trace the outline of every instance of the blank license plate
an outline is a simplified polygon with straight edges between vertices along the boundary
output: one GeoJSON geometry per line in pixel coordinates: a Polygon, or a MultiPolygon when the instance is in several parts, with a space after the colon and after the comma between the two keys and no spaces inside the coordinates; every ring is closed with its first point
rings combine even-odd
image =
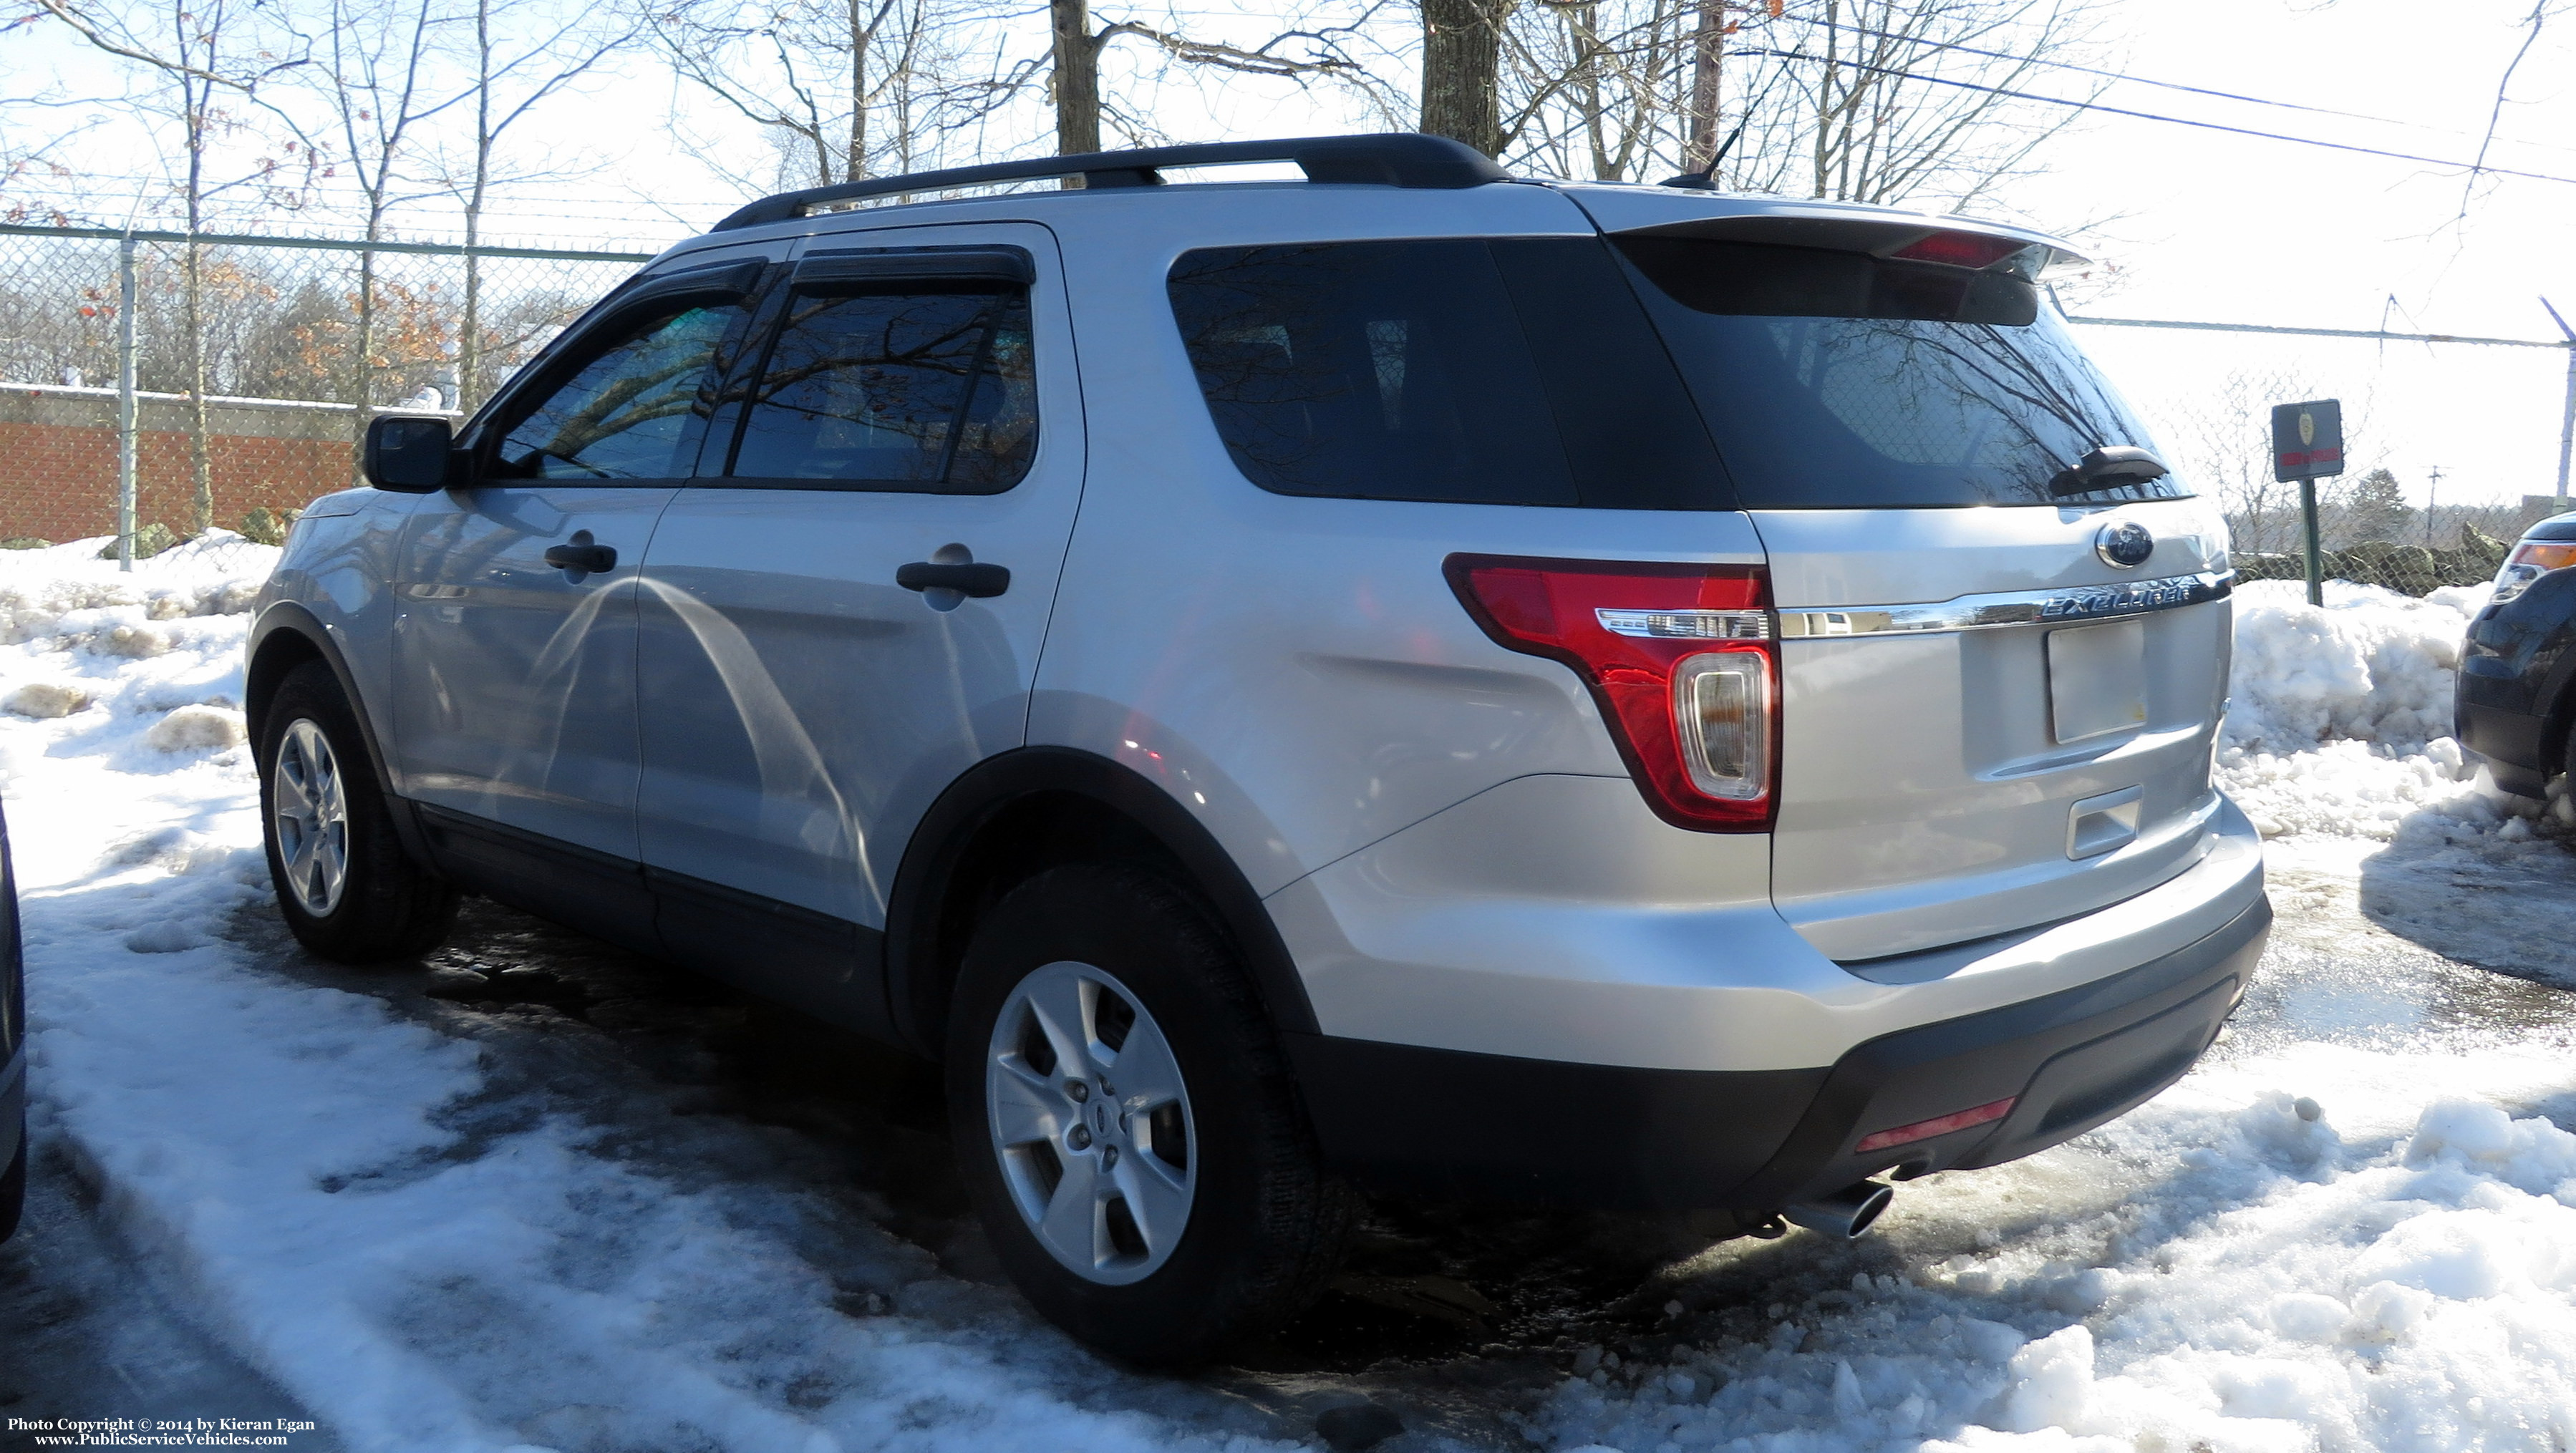
{"type": "Polygon", "coordinates": [[[2045,637],[2053,735],[2056,742],[2065,743],[2140,727],[2146,720],[2143,696],[2145,621],[2134,620],[2052,631],[2045,637]]]}

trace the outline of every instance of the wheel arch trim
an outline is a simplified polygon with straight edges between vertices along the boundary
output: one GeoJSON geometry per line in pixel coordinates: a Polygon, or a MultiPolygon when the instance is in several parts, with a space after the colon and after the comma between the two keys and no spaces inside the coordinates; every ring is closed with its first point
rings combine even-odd
{"type": "Polygon", "coordinates": [[[405,853],[417,864],[428,867],[433,860],[410,802],[395,790],[389,757],[378,736],[375,723],[334,632],[308,607],[296,601],[278,601],[263,609],[250,630],[245,652],[244,714],[255,754],[263,732],[268,701],[278,680],[294,668],[285,658],[311,656],[324,661],[334,675],[358,725],[370,767],[405,853]]]}
{"type": "Polygon", "coordinates": [[[1131,769],[1089,751],[1034,745],[991,756],[954,781],[926,812],[901,858],[889,902],[885,959],[889,1008],[897,1031],[913,1049],[937,1058],[941,1049],[942,988],[955,975],[955,956],[942,941],[941,915],[977,842],[1005,811],[1038,795],[1060,794],[1079,798],[1129,821],[1171,855],[1236,946],[1254,977],[1274,1026],[1282,1032],[1317,1032],[1302,979],[1267,909],[1238,866],[1204,825],[1161,788],[1131,769]]]}

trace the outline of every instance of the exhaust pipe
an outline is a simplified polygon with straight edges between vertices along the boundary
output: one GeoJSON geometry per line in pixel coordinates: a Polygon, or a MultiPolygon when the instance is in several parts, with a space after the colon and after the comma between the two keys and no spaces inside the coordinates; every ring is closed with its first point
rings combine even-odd
{"type": "Polygon", "coordinates": [[[1855,1239],[1865,1233],[1893,1202],[1893,1187],[1865,1180],[1841,1190],[1783,1208],[1782,1215],[1789,1223],[1842,1240],[1855,1239]]]}

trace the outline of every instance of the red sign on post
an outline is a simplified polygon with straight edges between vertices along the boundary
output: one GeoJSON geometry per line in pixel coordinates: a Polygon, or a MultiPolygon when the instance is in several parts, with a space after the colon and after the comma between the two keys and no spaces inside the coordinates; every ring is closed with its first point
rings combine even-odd
{"type": "Polygon", "coordinates": [[[2273,451],[2277,481],[2306,480],[2343,473],[2344,452],[2339,399],[2276,405],[2272,412],[2273,451]]]}

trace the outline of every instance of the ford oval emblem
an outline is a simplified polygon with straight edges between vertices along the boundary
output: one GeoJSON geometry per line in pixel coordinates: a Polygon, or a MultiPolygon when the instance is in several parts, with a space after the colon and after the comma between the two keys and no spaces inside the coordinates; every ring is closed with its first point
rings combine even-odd
{"type": "Polygon", "coordinates": [[[2119,569],[2133,569],[2145,563],[2154,552],[2154,537],[2145,527],[2133,521],[2122,521],[2104,525],[2096,536],[2095,551],[2107,563],[2119,569]]]}

